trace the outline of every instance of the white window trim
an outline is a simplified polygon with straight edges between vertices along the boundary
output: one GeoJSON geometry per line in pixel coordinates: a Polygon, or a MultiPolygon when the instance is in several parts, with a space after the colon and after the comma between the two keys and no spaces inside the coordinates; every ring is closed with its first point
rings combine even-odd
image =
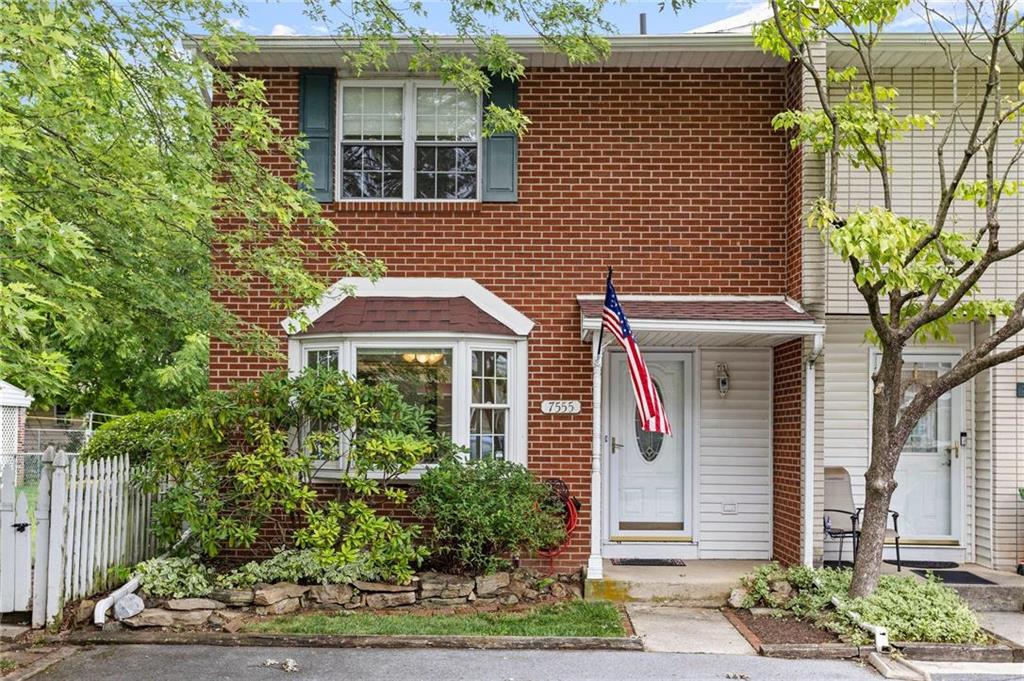
{"type": "MultiPolygon", "coordinates": [[[[506,460],[524,465],[528,462],[527,443],[527,421],[528,367],[527,340],[523,336],[504,339],[485,336],[471,336],[447,333],[410,334],[392,333],[365,333],[288,339],[289,375],[298,375],[305,367],[307,350],[338,349],[340,370],[355,376],[357,348],[435,348],[452,350],[452,440],[461,447],[468,448],[470,427],[472,350],[507,351],[509,355],[508,411],[506,460]]],[[[336,479],[340,471],[336,464],[325,462],[320,469],[317,479],[336,479]]],[[[431,465],[421,464],[399,479],[417,480],[431,465]]]]}
{"type": "Polygon", "coordinates": [[[476,131],[477,160],[476,197],[471,199],[443,198],[422,199],[416,198],[415,181],[416,114],[416,88],[440,88],[457,89],[436,79],[350,79],[338,78],[336,89],[336,137],[333,141],[334,147],[334,171],[335,181],[334,194],[338,201],[373,202],[414,202],[427,204],[444,202],[477,203],[482,201],[483,150],[482,129],[482,97],[477,97],[476,131]],[[343,133],[343,89],[347,87],[403,87],[402,132],[403,162],[403,198],[345,197],[342,191],[342,158],[341,147],[344,142],[343,133]]]}

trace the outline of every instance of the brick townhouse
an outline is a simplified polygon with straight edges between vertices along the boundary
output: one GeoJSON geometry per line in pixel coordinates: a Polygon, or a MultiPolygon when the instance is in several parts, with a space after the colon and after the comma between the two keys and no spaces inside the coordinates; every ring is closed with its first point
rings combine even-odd
{"type": "MultiPolygon", "coordinates": [[[[294,373],[311,364],[397,381],[410,399],[432,409],[436,428],[467,448],[469,458],[497,456],[525,464],[543,478],[561,478],[582,502],[581,523],[556,567],[587,569],[600,578],[605,558],[821,560],[823,377],[815,372],[826,329],[824,307],[804,308],[806,281],[818,281],[815,237],[801,227],[804,210],[821,173],[770,124],[773,114],[800,103],[807,85],[798,69],[759,52],[746,35],[613,37],[611,57],[601,66],[571,67],[531,39],[510,39],[527,60],[526,74],[516,85],[496,80],[491,95],[498,104],[515,103],[533,123],[524,138],[480,136],[481,100],[404,70],[400,51],[393,71],[355,78],[344,71],[334,39],[304,37],[258,38],[259,52],[240,55],[234,69],[266,80],[269,103],[289,134],[305,134],[311,143],[307,156],[324,214],[337,225],[337,239],[385,262],[388,276],[374,283],[327,273],[357,293],[349,298],[332,291],[308,312],[313,324],[300,332],[255,284],[247,297],[221,297],[233,313],[274,333],[294,373]],[[599,352],[597,337],[607,268],[674,424],[670,438],[639,431],[622,354],[614,344],[599,352]]],[[[214,389],[257,376],[275,365],[214,342],[209,376],[214,389]]],[[[310,268],[327,268],[325,254],[308,253],[310,268]]]]}

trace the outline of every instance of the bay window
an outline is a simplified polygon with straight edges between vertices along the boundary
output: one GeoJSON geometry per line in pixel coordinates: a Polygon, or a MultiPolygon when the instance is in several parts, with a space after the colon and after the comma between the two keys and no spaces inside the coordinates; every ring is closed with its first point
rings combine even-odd
{"type": "Polygon", "coordinates": [[[344,199],[475,200],[479,193],[480,100],[476,95],[422,81],[400,81],[379,83],[352,81],[341,83],[339,112],[341,135],[339,160],[340,196],[344,199]]]}
{"type": "Polygon", "coordinates": [[[373,384],[387,382],[394,385],[407,403],[424,409],[428,416],[432,428],[438,435],[451,437],[452,433],[452,350],[448,348],[406,348],[402,349],[367,347],[356,347],[356,377],[373,384]]]}
{"type": "Polygon", "coordinates": [[[328,367],[351,373],[358,378],[372,383],[386,381],[394,385],[407,402],[425,409],[434,432],[467,449],[467,459],[511,459],[525,464],[526,341],[482,338],[477,342],[470,338],[456,337],[417,340],[413,334],[386,337],[352,335],[335,339],[319,338],[301,342],[302,368],[328,367]]]}

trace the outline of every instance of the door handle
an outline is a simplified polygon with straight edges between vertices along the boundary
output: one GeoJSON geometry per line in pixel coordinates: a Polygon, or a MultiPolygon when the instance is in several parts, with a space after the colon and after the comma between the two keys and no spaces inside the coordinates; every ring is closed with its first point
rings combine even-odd
{"type": "Polygon", "coordinates": [[[951,458],[959,458],[959,447],[955,442],[946,448],[948,452],[951,456],[951,458]]]}
{"type": "Polygon", "coordinates": [[[615,453],[616,450],[624,447],[626,445],[616,442],[616,438],[612,435],[611,442],[611,447],[610,449],[611,453],[615,453]]]}

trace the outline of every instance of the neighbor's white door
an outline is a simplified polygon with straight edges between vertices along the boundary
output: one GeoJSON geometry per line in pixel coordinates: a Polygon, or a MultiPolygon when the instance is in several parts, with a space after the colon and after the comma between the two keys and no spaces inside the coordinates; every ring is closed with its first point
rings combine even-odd
{"type": "Polygon", "coordinates": [[[609,541],[680,541],[690,534],[686,509],[690,482],[686,475],[688,427],[684,414],[690,407],[686,402],[691,360],[689,355],[678,353],[667,355],[650,353],[645,359],[669,416],[673,431],[672,437],[641,431],[625,358],[619,353],[612,355],[609,436],[607,443],[610,492],[609,541]]]}
{"type": "MultiPolygon", "coordinates": [[[[905,541],[920,540],[957,540],[960,533],[958,518],[961,497],[963,462],[960,446],[960,433],[962,429],[962,388],[958,387],[940,398],[916,424],[901,454],[895,477],[898,485],[891,502],[893,509],[900,513],[899,522],[901,538],[905,541]]],[[[911,354],[906,357],[902,378],[908,385],[905,402],[911,400],[919,386],[926,384],[950,369],[956,358],[923,354],[911,354]]]]}

